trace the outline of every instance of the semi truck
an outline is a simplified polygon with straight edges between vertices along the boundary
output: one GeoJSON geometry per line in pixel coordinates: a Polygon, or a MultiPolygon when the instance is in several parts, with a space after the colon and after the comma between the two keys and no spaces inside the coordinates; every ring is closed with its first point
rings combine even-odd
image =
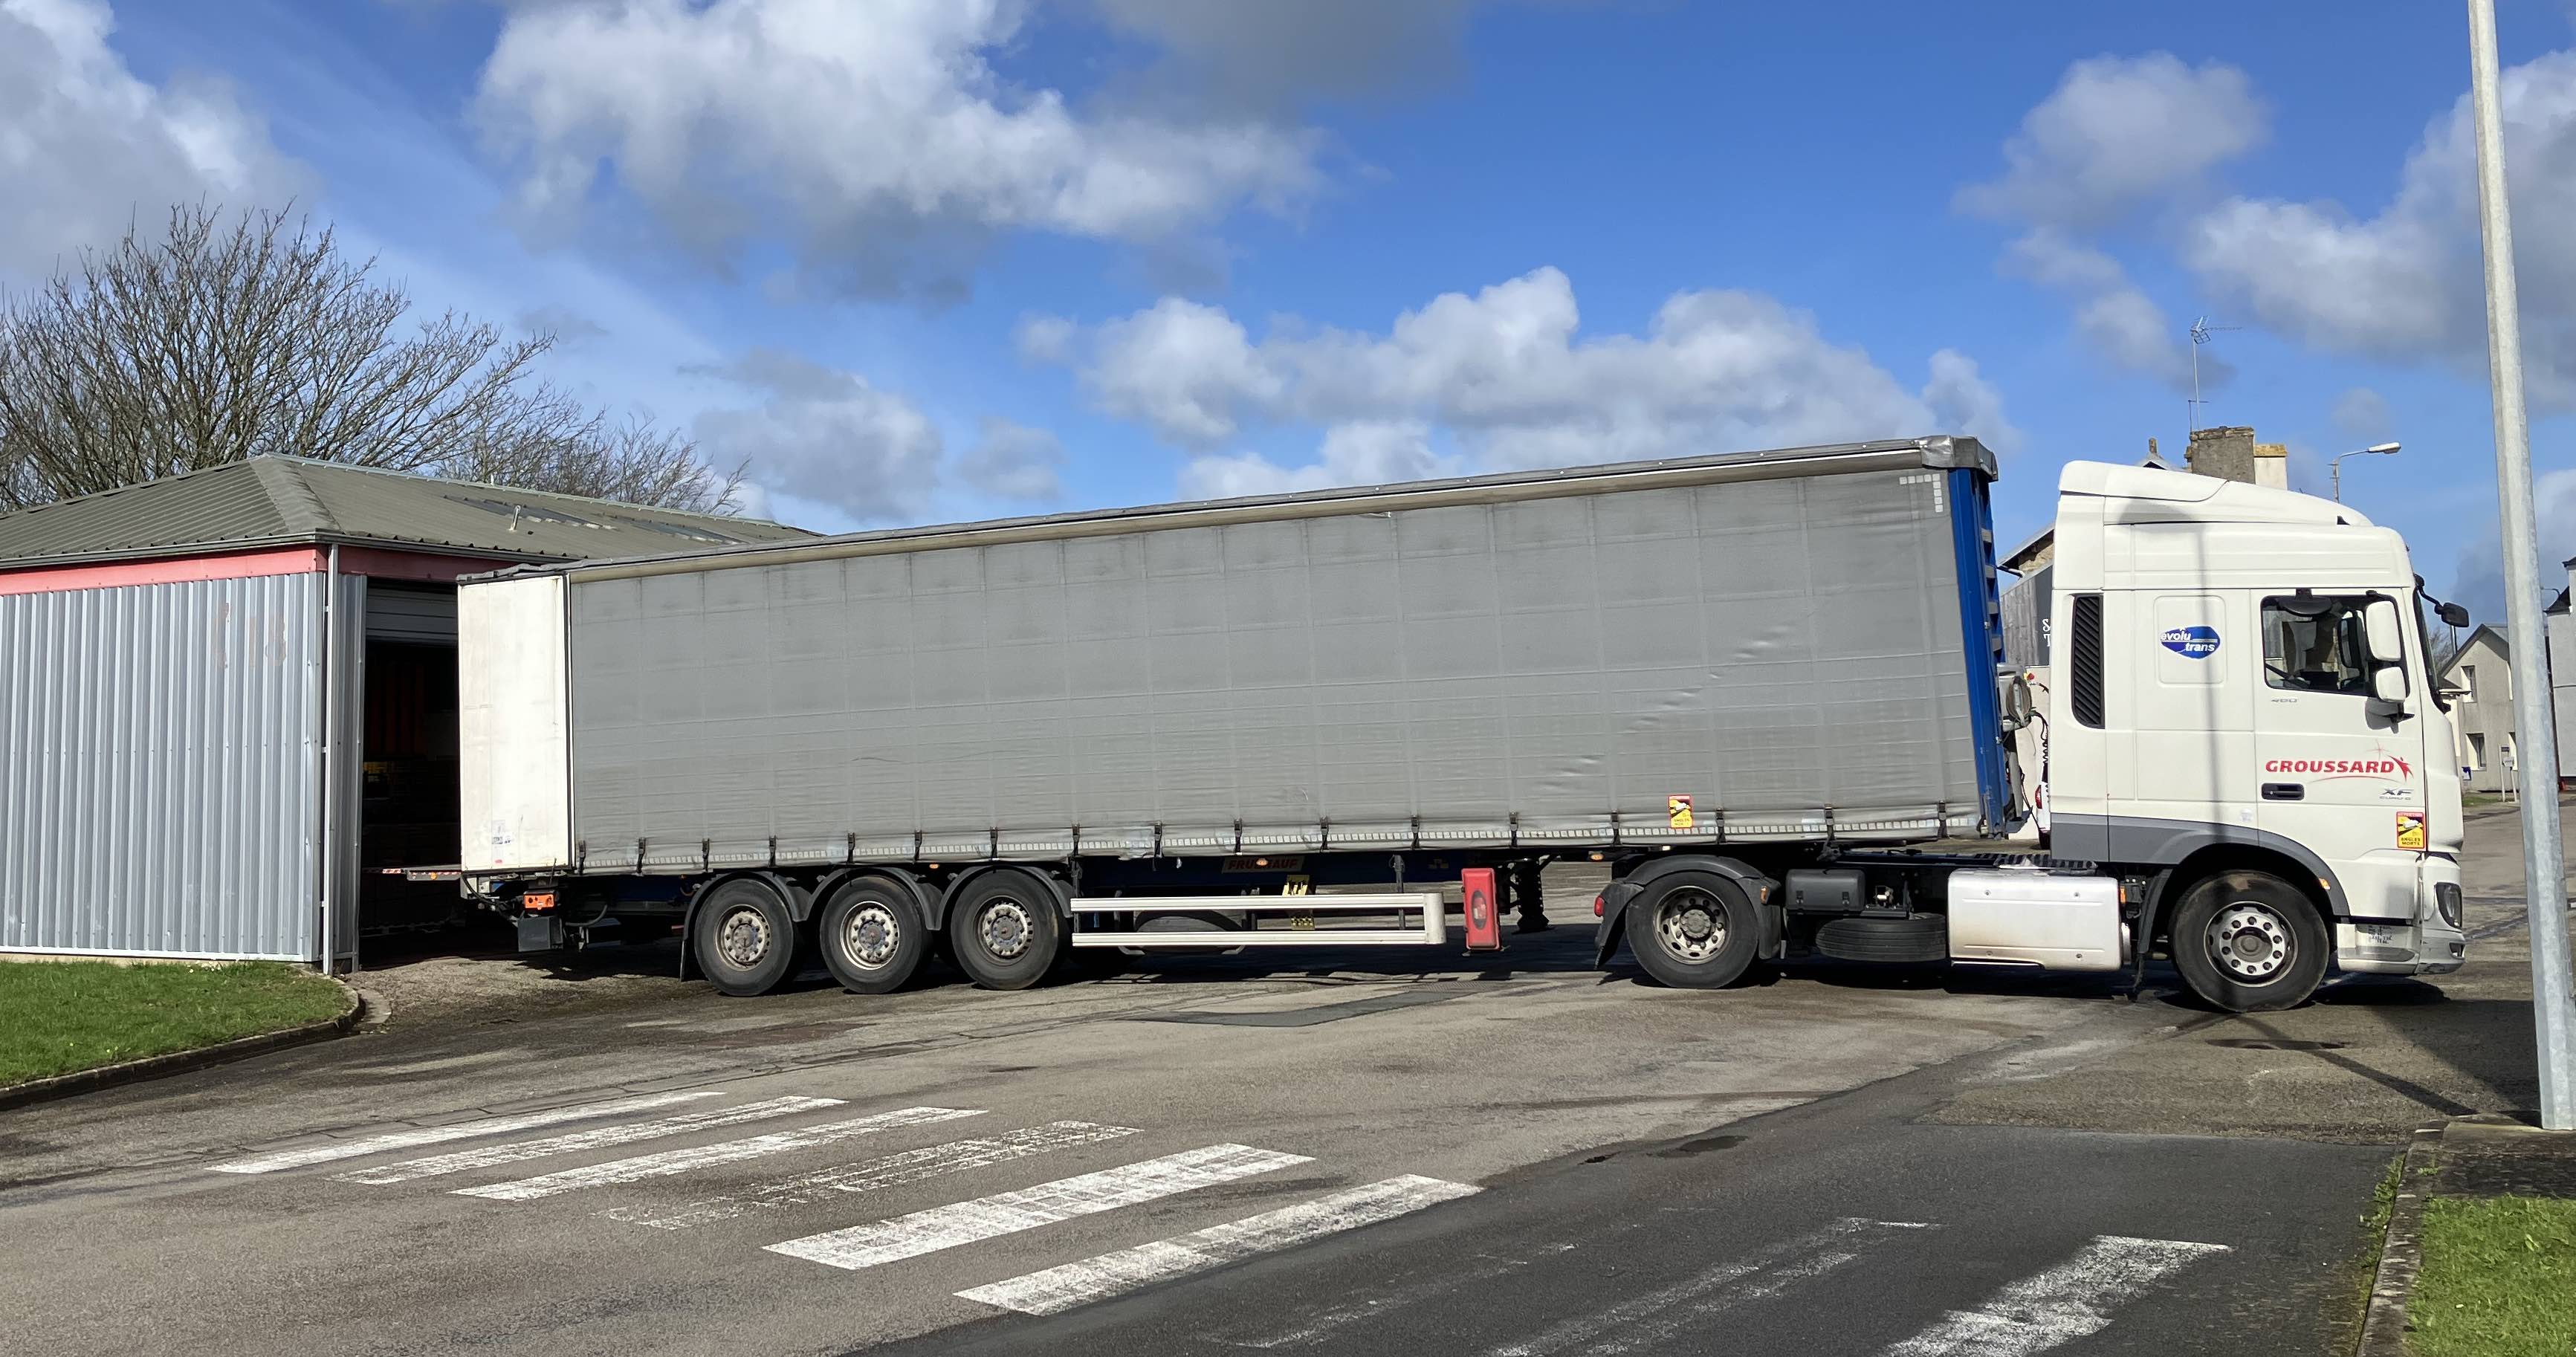
{"type": "Polygon", "coordinates": [[[892,992],[937,953],[988,989],[1031,986],[1086,952],[1451,945],[1444,886],[1480,926],[1556,862],[1603,863],[1594,964],[1626,952],[1664,985],[1723,988],[1757,965],[1814,959],[2132,973],[2164,954],[2193,995],[2226,1011],[2296,1006],[2332,971],[2438,975],[2462,965],[2460,791],[2447,716],[2426,666],[2428,600],[2399,535],[2325,499],[2158,469],[2071,462],[2055,505],[2052,671],[2038,688],[2004,662],[1990,509],[1995,458],[1972,437],[1932,436],[926,527],[502,571],[459,589],[462,870],[468,896],[516,920],[523,947],[576,945],[607,926],[681,932],[682,965],[733,996],[768,991],[814,954],[849,991],[892,992]]]}

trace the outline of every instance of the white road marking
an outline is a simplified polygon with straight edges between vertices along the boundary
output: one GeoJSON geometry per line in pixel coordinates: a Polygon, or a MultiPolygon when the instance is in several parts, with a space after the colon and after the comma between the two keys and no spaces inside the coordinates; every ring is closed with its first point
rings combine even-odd
{"type": "Polygon", "coordinates": [[[1336,1307],[1302,1319],[1288,1329],[1263,1332],[1258,1336],[1214,1339],[1229,1346],[1265,1349],[1311,1346],[1350,1324],[1380,1313],[1405,1309],[1466,1286],[1490,1282],[1528,1265],[1542,1255],[1574,1251],[1578,1246],[1567,1242],[1548,1245],[1540,1253],[1511,1257],[1444,1274],[1423,1282],[1336,1307]]]}
{"type": "Polygon", "coordinates": [[[922,1106],[900,1109],[857,1119],[777,1132],[703,1146],[683,1148],[562,1171],[522,1180],[455,1189],[453,1194],[512,1201],[531,1200],[581,1189],[675,1175],[700,1168],[818,1146],[901,1127],[984,1115],[983,1110],[964,1110],[922,1106]]]}
{"type": "Polygon", "coordinates": [[[2205,1256],[2229,1251],[2228,1246],[2185,1241],[2106,1236],[2095,1238],[2064,1263],[2001,1288],[1974,1311],[1952,1311],[1919,1333],[1887,1349],[1887,1357],[1952,1357],[1966,1353],[1984,1357],[2029,1357],[2106,1328],[2114,1311],[2144,1295],[2170,1274],[2205,1256]]]}
{"type": "Polygon", "coordinates": [[[929,1209],[882,1221],[764,1246],[767,1250],[853,1271],[1305,1163],[1312,1158],[1232,1144],[1219,1144],[1006,1193],[929,1209]]]}
{"type": "Polygon", "coordinates": [[[390,1184],[566,1153],[585,1151],[843,1105],[840,1099],[788,1096],[722,1108],[700,1110],[648,1121],[616,1124],[537,1139],[486,1146],[333,1175],[335,1180],[372,1184],[390,1184]]]}
{"type": "Polygon", "coordinates": [[[1152,1284],[1389,1219],[1479,1191],[1473,1186],[1410,1174],[1168,1239],[1125,1249],[956,1293],[961,1298],[1033,1315],[1056,1314],[1152,1284]]]}
{"type": "Polygon", "coordinates": [[[1493,1357],[1546,1357],[1580,1347],[1588,1353],[1622,1351],[1632,1342],[1667,1336],[1690,1319],[1702,1319],[1741,1300],[1771,1294],[1790,1282],[1831,1270],[1855,1257],[1849,1246],[1871,1243],[1900,1231],[1936,1228],[1922,1223],[1845,1218],[1821,1229],[1758,1250],[1744,1258],[1718,1264],[1684,1280],[1584,1316],[1565,1320],[1531,1337],[1496,1349],[1493,1357]],[[1755,1279],[1751,1287],[1729,1290],[1749,1277],[1755,1279]],[[1687,1306],[1680,1318],[1669,1313],[1687,1306]]]}
{"type": "Polygon", "coordinates": [[[717,1096],[716,1090],[651,1094],[531,1112],[404,1130],[246,1157],[211,1166],[211,1171],[238,1174],[259,1174],[385,1152],[656,1108],[717,1096]]]}
{"type": "Polygon", "coordinates": [[[1058,1121],[1041,1126],[1014,1130],[999,1136],[962,1140],[903,1152],[762,1184],[744,1193],[713,1197],[676,1208],[660,1205],[616,1207],[601,1213],[611,1218],[667,1229],[679,1229],[736,1218],[757,1209],[775,1209],[805,1204],[835,1193],[858,1193],[907,1184],[950,1173],[981,1168],[1066,1147],[1102,1142],[1138,1133],[1136,1129],[1074,1121],[1058,1121]]]}

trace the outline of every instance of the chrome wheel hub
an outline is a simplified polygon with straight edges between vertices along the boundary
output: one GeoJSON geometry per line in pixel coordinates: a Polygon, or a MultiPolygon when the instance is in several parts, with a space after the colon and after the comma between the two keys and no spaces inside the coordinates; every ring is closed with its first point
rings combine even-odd
{"type": "Polygon", "coordinates": [[[770,927],[762,912],[752,907],[742,906],[728,911],[719,924],[716,937],[716,951],[726,963],[738,968],[749,969],[759,964],[768,953],[771,945],[770,927]]]}
{"type": "Polygon", "coordinates": [[[978,921],[978,935],[987,953],[998,960],[1013,960],[1022,955],[1030,945],[1032,925],[1025,907],[1016,900],[1005,898],[993,902],[984,909],[978,921]]]}
{"type": "Polygon", "coordinates": [[[2295,944],[2286,922],[2269,906],[2251,902],[2237,902],[2221,910],[2206,931],[2207,954],[2233,980],[2255,983],[2266,982],[2281,972],[2295,959],[2295,944]]]}
{"type": "Polygon", "coordinates": [[[883,905],[870,903],[852,910],[844,922],[842,943],[845,955],[852,964],[864,969],[880,969],[889,964],[897,953],[901,938],[901,926],[892,910],[883,905]]]}
{"type": "Polygon", "coordinates": [[[1704,962],[1717,955],[1726,945],[1728,931],[1723,907],[1707,892],[1694,887],[1683,887],[1668,893],[1658,906],[1655,923],[1658,938],[1669,953],[1684,962],[1704,962]]]}

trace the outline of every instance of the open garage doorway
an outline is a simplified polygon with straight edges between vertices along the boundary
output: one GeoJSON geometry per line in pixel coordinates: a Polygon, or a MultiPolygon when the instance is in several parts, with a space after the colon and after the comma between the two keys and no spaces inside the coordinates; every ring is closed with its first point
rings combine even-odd
{"type": "Polygon", "coordinates": [[[492,918],[466,907],[453,880],[409,879],[402,870],[453,865],[459,853],[458,684],[454,585],[369,581],[363,685],[364,716],[358,846],[358,928],[360,957],[372,960],[457,948],[476,950],[492,945],[492,918]]]}

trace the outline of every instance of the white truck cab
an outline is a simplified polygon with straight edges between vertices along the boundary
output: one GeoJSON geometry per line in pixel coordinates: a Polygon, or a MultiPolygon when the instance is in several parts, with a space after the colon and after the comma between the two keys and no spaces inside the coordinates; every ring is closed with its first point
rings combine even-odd
{"type": "Polygon", "coordinates": [[[2266,992],[2312,989],[2329,958],[2344,971],[2411,974],[2454,971],[2464,958],[2458,860],[2464,828],[2449,718],[2428,675],[2422,596],[2401,536],[2338,504],[2317,497],[2169,471],[2079,462],[2064,468],[2057,515],[2046,790],[2052,856],[2166,873],[2155,932],[2169,935],[2172,958],[2199,991],[2231,993],[2257,1008],[2266,992]]]}

